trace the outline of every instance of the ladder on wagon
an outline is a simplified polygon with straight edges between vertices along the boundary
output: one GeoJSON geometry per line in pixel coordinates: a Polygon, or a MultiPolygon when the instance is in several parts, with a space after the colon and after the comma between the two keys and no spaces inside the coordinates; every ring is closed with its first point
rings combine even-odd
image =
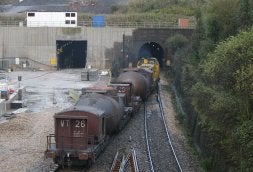
{"type": "Polygon", "coordinates": [[[118,150],[115,156],[114,159],[110,172],[139,172],[138,165],[136,157],[136,153],[134,147],[129,154],[125,157],[123,154],[122,158],[120,155],[119,157],[119,153],[118,150]]]}

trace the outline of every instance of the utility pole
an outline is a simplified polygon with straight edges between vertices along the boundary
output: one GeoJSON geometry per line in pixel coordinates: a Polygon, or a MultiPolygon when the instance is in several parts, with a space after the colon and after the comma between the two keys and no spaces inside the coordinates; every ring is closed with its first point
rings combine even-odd
{"type": "Polygon", "coordinates": [[[126,66],[127,66],[129,65],[127,64],[128,65],[125,64],[126,60],[125,59],[125,34],[124,32],[123,37],[122,50],[123,58],[125,67],[126,66]]]}

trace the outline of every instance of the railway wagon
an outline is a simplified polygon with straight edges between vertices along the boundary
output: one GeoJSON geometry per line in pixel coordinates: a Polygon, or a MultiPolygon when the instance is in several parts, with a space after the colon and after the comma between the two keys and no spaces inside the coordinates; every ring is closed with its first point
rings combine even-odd
{"type": "Polygon", "coordinates": [[[130,118],[137,110],[141,104],[141,100],[145,100],[150,92],[153,79],[152,76],[152,72],[148,70],[135,68],[125,69],[116,80],[116,82],[114,82],[105,87],[86,88],[82,89],[82,94],[76,104],[72,107],[54,115],[55,125],[55,134],[47,135],[47,149],[45,152],[45,156],[53,159],[55,163],[62,165],[69,165],[67,166],[76,165],[83,165],[90,166],[106,146],[108,142],[109,138],[112,134],[121,130],[130,118]]]}
{"type": "Polygon", "coordinates": [[[126,68],[128,69],[124,69],[123,71],[116,80],[118,82],[128,82],[132,83],[133,87],[133,93],[135,96],[139,96],[142,100],[145,100],[150,93],[152,82],[153,84],[152,75],[152,71],[148,70],[149,69],[131,68],[126,68]]]}
{"type": "Polygon", "coordinates": [[[105,146],[106,142],[107,136],[112,134],[116,130],[123,115],[123,107],[120,103],[124,100],[124,95],[118,97],[118,101],[111,97],[106,95],[111,89],[107,90],[101,89],[100,93],[94,92],[87,92],[79,98],[79,100],[76,105],[69,109],[67,109],[54,115],[55,121],[55,135],[48,136],[48,148],[46,152],[46,156],[52,158],[55,163],[63,165],[90,165],[100,151],[101,148],[105,146]],[[102,90],[104,94],[102,94],[101,90],[102,90]]]}
{"type": "Polygon", "coordinates": [[[155,58],[154,57],[146,58],[144,58],[144,57],[140,59],[137,64],[137,68],[146,69],[148,69],[152,71],[152,77],[155,85],[156,87],[158,80],[159,82],[160,70],[160,66],[158,60],[155,58]]]}

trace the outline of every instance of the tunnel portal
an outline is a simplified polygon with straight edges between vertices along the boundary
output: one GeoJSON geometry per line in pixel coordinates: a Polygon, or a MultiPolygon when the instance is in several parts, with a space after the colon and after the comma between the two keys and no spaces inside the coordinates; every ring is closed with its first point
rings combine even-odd
{"type": "Polygon", "coordinates": [[[58,69],[75,68],[84,68],[86,64],[86,59],[87,45],[87,41],[82,40],[78,41],[66,40],[58,40],[56,41],[57,55],[57,65],[58,69]]]}
{"type": "Polygon", "coordinates": [[[138,58],[139,59],[144,57],[148,58],[149,57],[153,57],[157,58],[161,67],[163,66],[164,51],[162,47],[158,43],[154,42],[149,42],[144,44],[143,44],[140,49],[139,51],[138,58]]]}

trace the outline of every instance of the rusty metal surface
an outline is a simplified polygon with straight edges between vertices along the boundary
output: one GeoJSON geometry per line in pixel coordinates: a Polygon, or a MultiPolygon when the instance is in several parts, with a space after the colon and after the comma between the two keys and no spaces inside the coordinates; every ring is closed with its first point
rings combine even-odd
{"type": "Polygon", "coordinates": [[[101,139],[102,135],[101,126],[101,121],[104,117],[106,124],[106,133],[110,134],[115,131],[123,114],[123,106],[116,101],[112,98],[106,95],[95,93],[88,93],[81,96],[79,100],[74,107],[63,111],[54,115],[55,122],[56,148],[73,149],[87,149],[89,142],[88,137],[94,137],[90,142],[95,142],[101,139]]]}
{"type": "Polygon", "coordinates": [[[132,93],[132,83],[122,83],[116,82],[118,83],[110,82],[112,83],[108,86],[110,86],[116,89],[118,93],[121,93],[126,95],[126,99],[125,106],[131,106],[132,100],[131,101],[132,93]]]}
{"type": "Polygon", "coordinates": [[[106,121],[106,130],[108,134],[112,133],[116,128],[123,114],[123,106],[118,103],[117,101],[112,98],[108,96],[96,93],[87,93],[89,94],[82,95],[80,98],[80,99],[75,106],[78,109],[85,111],[85,108],[90,107],[92,107],[100,111],[103,111],[103,116],[105,117],[106,121]]]}
{"type": "Polygon", "coordinates": [[[121,125],[121,120],[123,117],[124,113],[128,113],[131,111],[126,111],[126,107],[131,106],[135,106],[136,100],[136,97],[140,103],[140,98],[144,101],[150,92],[150,88],[152,84],[152,71],[142,69],[135,68],[131,69],[127,69],[117,78],[115,82],[103,87],[82,88],[82,94],[76,104],[72,107],[56,114],[55,115],[55,127],[56,151],[63,150],[65,151],[67,156],[78,157],[84,159],[88,159],[93,157],[92,152],[95,146],[98,146],[98,143],[103,143],[105,139],[105,135],[109,135],[118,130],[121,125]],[[78,151],[84,153],[79,155],[78,151]]]}
{"type": "MultiPolygon", "coordinates": [[[[89,94],[82,95],[77,103],[76,102],[75,108],[85,111],[87,109],[91,109],[89,108],[95,109],[99,112],[101,113],[101,110],[106,117],[114,116],[118,114],[122,114],[122,107],[112,98],[108,96],[96,93],[87,93],[89,94]]],[[[98,113],[97,115],[99,115],[98,113]]],[[[119,117],[121,117],[120,115],[119,117]]]]}
{"type": "MultiPolygon", "coordinates": [[[[56,148],[73,149],[86,149],[87,147],[87,141],[88,131],[87,118],[88,114],[87,112],[86,117],[83,112],[77,111],[66,111],[58,113],[55,116],[55,124],[56,148]],[[74,118],[71,117],[74,116],[74,118]]],[[[97,131],[92,131],[95,132],[97,131]]]]}
{"type": "Polygon", "coordinates": [[[132,83],[133,87],[133,94],[137,96],[139,96],[144,100],[146,99],[150,85],[148,84],[150,84],[147,78],[143,75],[137,70],[138,71],[128,71],[121,73],[117,79],[115,80],[118,82],[128,82],[132,83]]]}

